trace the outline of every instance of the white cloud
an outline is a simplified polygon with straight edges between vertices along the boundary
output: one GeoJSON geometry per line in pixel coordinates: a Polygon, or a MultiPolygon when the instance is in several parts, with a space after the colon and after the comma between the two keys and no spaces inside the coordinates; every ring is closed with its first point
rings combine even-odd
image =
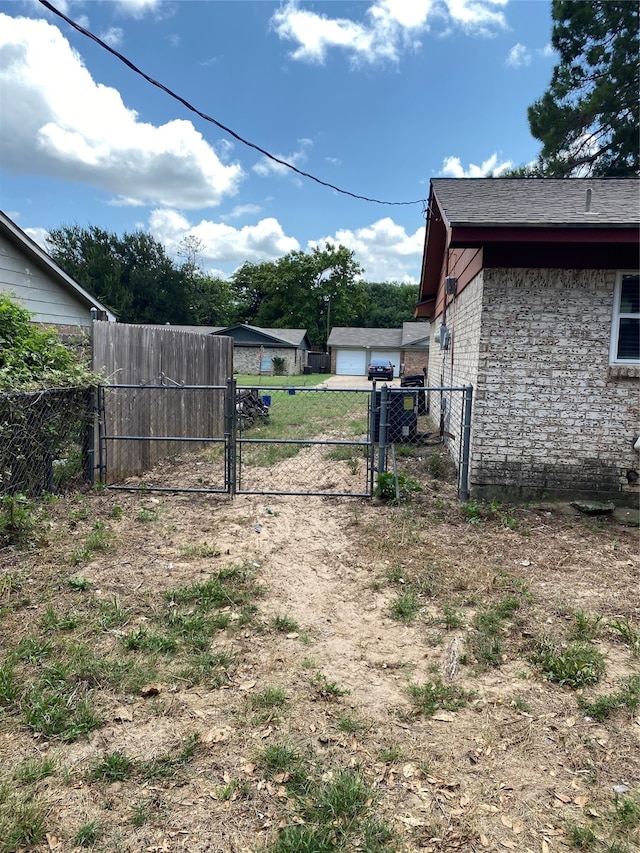
{"type": "Polygon", "coordinates": [[[262,208],[258,205],[254,204],[244,204],[236,206],[227,214],[219,218],[223,221],[249,215],[256,215],[261,212],[262,208]]]}
{"type": "Polygon", "coordinates": [[[117,27],[110,27],[108,30],[100,34],[100,38],[110,46],[115,49],[123,43],[124,33],[122,29],[117,27]]]}
{"type": "MultiPolygon", "coordinates": [[[[263,157],[264,158],[252,167],[253,171],[261,176],[265,177],[272,174],[283,175],[291,173],[290,169],[282,163],[263,157]]],[[[304,138],[298,140],[300,147],[298,150],[288,155],[280,154],[274,154],[278,159],[295,166],[300,166],[307,158],[306,148],[312,145],[312,140],[304,138]]]]}
{"type": "Polygon", "coordinates": [[[280,38],[297,44],[291,54],[292,59],[321,64],[325,62],[328,51],[333,48],[342,49],[350,55],[354,63],[372,63],[383,60],[398,61],[402,51],[416,49],[420,46],[419,38],[428,31],[432,20],[444,19],[448,26],[457,26],[472,34],[486,35],[506,25],[502,8],[508,0],[402,0],[376,0],[368,6],[364,23],[346,18],[334,18],[300,8],[295,0],[291,0],[272,16],[272,25],[280,38]]]}
{"type": "Polygon", "coordinates": [[[181,213],[170,209],[158,209],[151,212],[149,223],[149,229],[154,236],[164,244],[169,252],[175,252],[176,247],[185,236],[192,235],[202,242],[203,248],[200,254],[206,262],[238,266],[246,261],[257,262],[275,259],[300,248],[298,241],[294,238],[285,235],[280,224],[275,218],[269,217],[263,219],[254,224],[237,229],[223,223],[206,220],[193,224],[181,213]]]}
{"type": "Polygon", "coordinates": [[[118,91],[95,82],[76,53],[56,27],[42,20],[11,17],[0,13],[0,83],[2,87],[3,119],[0,128],[0,155],[5,169],[14,174],[36,174],[93,185],[117,197],[123,205],[147,203],[187,208],[218,205],[224,197],[236,194],[243,172],[238,164],[224,165],[214,150],[188,120],[175,120],[157,127],[139,120],[137,113],[125,106],[118,91]]]}
{"type": "Polygon", "coordinates": [[[352,250],[356,261],[363,267],[363,278],[370,281],[398,281],[408,283],[416,283],[421,262],[424,244],[425,228],[421,225],[413,234],[408,234],[404,227],[397,224],[389,217],[385,217],[367,226],[355,230],[340,229],[332,236],[328,236],[316,241],[309,241],[307,248],[312,249],[316,246],[322,248],[327,242],[333,245],[343,245],[352,250]]]}
{"type": "Polygon", "coordinates": [[[27,228],[23,230],[31,239],[47,252],[50,251],[47,244],[48,236],[48,229],[41,227],[36,227],[32,228],[27,228]]]}
{"type": "Polygon", "coordinates": [[[537,51],[540,56],[547,58],[553,57],[557,54],[551,43],[547,43],[543,48],[537,51]]]}
{"type": "Polygon", "coordinates": [[[505,63],[508,67],[517,68],[529,65],[532,59],[531,53],[528,48],[520,43],[518,43],[509,50],[505,63]]]}
{"type": "Polygon", "coordinates": [[[142,17],[147,12],[159,8],[163,0],[117,0],[118,7],[124,12],[138,18],[142,17]]]}
{"type": "MultiPolygon", "coordinates": [[[[205,266],[213,274],[218,274],[221,267],[227,269],[226,275],[246,261],[257,263],[276,259],[301,248],[297,240],[286,235],[277,219],[268,216],[251,225],[235,228],[222,222],[207,220],[192,222],[180,211],[165,208],[152,211],[147,228],[167,249],[170,254],[175,254],[179,244],[186,236],[195,236],[203,246],[200,254],[205,266]]],[[[354,230],[340,229],[332,235],[308,241],[305,251],[310,251],[316,246],[323,248],[326,243],[345,246],[353,251],[356,260],[364,269],[363,278],[373,281],[395,281],[415,283],[420,270],[424,240],[424,226],[420,226],[414,233],[408,234],[405,229],[388,217],[379,220],[368,226],[354,230]]]]}
{"type": "Polygon", "coordinates": [[[498,162],[498,155],[494,153],[479,166],[471,163],[466,170],[462,165],[460,158],[452,156],[446,157],[443,162],[443,166],[440,175],[444,177],[452,177],[456,178],[469,177],[486,177],[492,175],[496,177],[513,167],[513,163],[509,160],[498,162]]]}

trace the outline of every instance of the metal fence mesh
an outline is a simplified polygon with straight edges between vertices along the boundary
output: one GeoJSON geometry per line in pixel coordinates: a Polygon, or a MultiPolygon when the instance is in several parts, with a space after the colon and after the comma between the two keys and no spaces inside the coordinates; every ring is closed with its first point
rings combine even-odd
{"type": "Polygon", "coordinates": [[[34,496],[44,492],[58,492],[77,487],[90,478],[91,458],[92,391],[89,387],[0,394],[0,494],[8,495],[21,494],[34,496]]]}
{"type": "MultiPolygon", "coordinates": [[[[260,398],[268,404],[269,421],[258,422],[248,430],[243,430],[238,440],[238,492],[352,495],[367,495],[371,488],[370,445],[369,437],[371,392],[367,389],[361,391],[318,388],[261,388],[260,398]]],[[[238,388],[239,396],[246,389],[238,388]]]]}

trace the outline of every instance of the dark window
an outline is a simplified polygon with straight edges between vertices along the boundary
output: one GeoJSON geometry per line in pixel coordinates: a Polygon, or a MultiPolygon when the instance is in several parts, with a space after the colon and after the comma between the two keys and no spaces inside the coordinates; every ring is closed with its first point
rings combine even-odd
{"type": "Polygon", "coordinates": [[[618,279],[615,292],[612,344],[612,362],[640,362],[640,273],[622,273],[618,279]]]}

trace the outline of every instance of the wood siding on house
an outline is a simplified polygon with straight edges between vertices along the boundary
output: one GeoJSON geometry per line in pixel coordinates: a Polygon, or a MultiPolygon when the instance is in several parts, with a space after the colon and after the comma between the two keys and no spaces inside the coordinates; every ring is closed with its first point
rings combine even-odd
{"type": "Polygon", "coordinates": [[[0,235],[0,290],[10,296],[14,296],[19,303],[32,313],[34,322],[59,326],[76,326],[89,327],[91,323],[90,308],[79,300],[69,291],[65,290],[40,267],[16,246],[0,235]]]}

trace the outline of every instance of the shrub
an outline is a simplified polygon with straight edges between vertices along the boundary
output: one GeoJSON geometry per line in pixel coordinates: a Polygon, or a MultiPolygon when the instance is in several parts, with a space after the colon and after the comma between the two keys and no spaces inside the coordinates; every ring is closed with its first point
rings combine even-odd
{"type": "Polygon", "coordinates": [[[43,331],[31,323],[31,313],[5,294],[0,294],[0,391],[28,390],[38,388],[53,388],[91,385],[92,376],[60,339],[56,331],[43,331]]]}

